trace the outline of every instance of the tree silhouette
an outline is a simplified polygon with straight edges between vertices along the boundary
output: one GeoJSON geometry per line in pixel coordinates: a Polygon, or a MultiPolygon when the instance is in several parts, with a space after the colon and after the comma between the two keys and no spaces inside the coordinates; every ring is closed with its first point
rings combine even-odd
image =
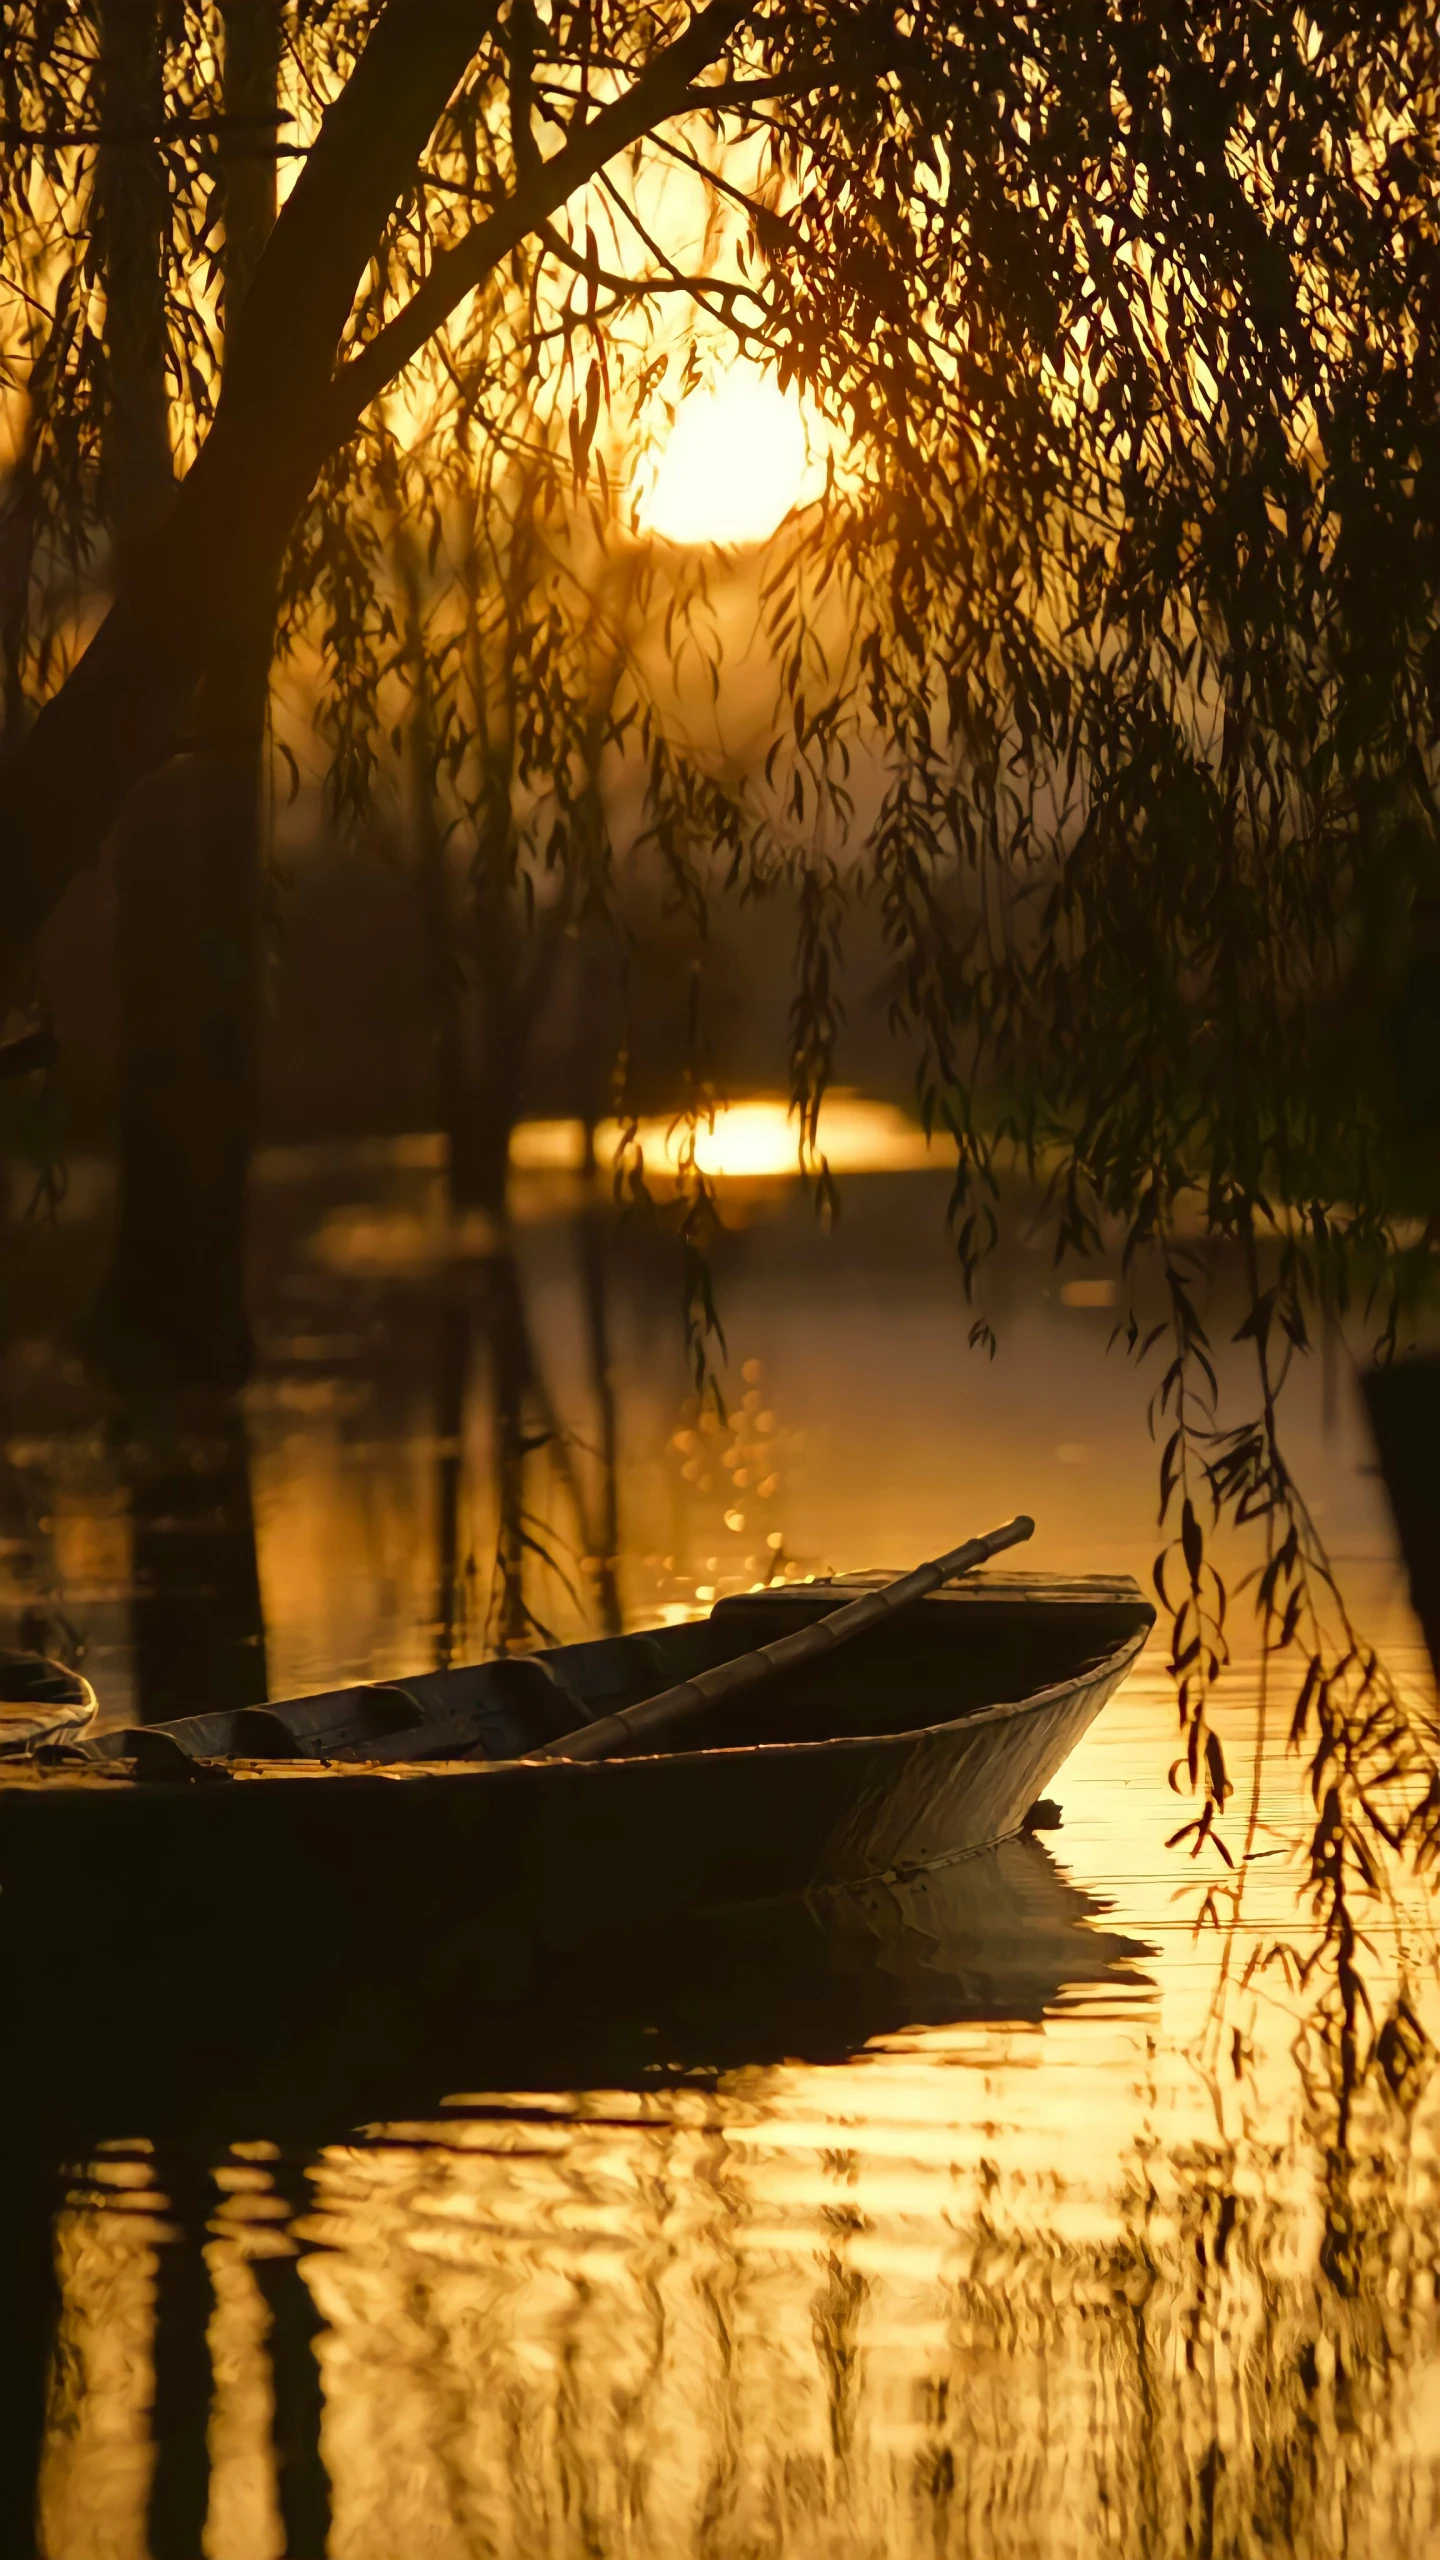
{"type": "MultiPolygon", "coordinates": [[[[1297,1727],[1316,1753],[1315,1879],[1349,2032],[1357,2014],[1347,1899],[1387,1827],[1430,1853],[1440,1812],[1432,1743],[1343,1620],[1277,1438],[1276,1386],[1314,1316],[1375,1285],[1395,1325],[1434,1252],[1437,577],[1440,515],[1440,28],[1417,0],[1339,0],[1303,13],[1229,0],[924,0],[618,5],[618,0],[292,0],[277,150],[299,167],[218,359],[207,288],[214,167],[226,130],[207,10],[166,17],[167,328],[176,450],[191,460],[88,641],[105,353],[91,317],[96,155],[122,144],[107,103],[91,118],[89,24],[56,0],[26,0],[5,24],[4,250],[20,416],[0,561],[0,630],[13,728],[0,774],[0,944],[11,968],[137,789],[203,727],[235,647],[319,635],[342,800],[365,796],[384,638],[374,530],[395,496],[440,527],[438,452],[499,451],[537,398],[565,417],[537,503],[591,508],[599,540],[626,534],[601,422],[639,434],[723,346],[806,382],[839,456],[825,495],[782,530],[765,565],[760,639],[776,673],[771,742],[742,772],[695,750],[638,681],[618,685],[612,727],[644,760],[644,823],[683,895],[791,886],[801,915],[792,1077],[809,1137],[833,1051],[832,951],[850,896],[879,901],[927,1114],[954,1138],[958,1247],[977,1273],[1009,1160],[1049,1180],[1059,1250],[1083,1250],[1115,1218],[1157,1289],[1176,1665],[1201,1847],[1216,1835],[1229,1784],[1205,1703],[1223,1657],[1223,1597],[1206,1544],[1210,1516],[1270,1523],[1260,1593],[1272,1638],[1308,1662],[1297,1727]],[[1255,1422],[1220,1433],[1183,1229],[1190,1213],[1246,1259],[1258,1384],[1255,1422]]],[[[561,790],[573,754],[562,686],[534,682],[524,762],[561,790]]],[[[665,558],[668,627],[705,649],[704,566],[665,558]]]]}

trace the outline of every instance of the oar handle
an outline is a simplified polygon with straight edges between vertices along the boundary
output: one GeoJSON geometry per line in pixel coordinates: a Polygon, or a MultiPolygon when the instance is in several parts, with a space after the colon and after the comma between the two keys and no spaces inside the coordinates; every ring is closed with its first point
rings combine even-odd
{"type": "Polygon", "coordinates": [[[758,1686],[776,1674],[826,1654],[932,1592],[946,1582],[1031,1537],[1034,1521],[1024,1514],[972,1540],[883,1587],[863,1595],[793,1633],[698,1673],[695,1677],[561,1737],[528,1756],[538,1759],[599,1759],[607,1756],[639,1737],[651,1735],[734,1694],[758,1686]]]}

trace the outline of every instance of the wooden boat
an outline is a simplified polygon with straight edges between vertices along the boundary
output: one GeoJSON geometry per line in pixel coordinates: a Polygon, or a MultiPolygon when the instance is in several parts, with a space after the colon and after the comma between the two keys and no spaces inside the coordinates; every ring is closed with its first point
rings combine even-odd
{"type": "Polygon", "coordinates": [[[771,1927],[756,1905],[922,1875],[1012,1836],[1143,1647],[1155,1613],[1130,1580],[1062,1580],[988,1573],[943,1588],[834,1654],[714,1709],[674,1747],[591,1761],[514,1759],[584,1722],[810,1622],[892,1576],[853,1576],[726,1598],[704,1620],[421,1677],[107,1733],[0,1761],[0,1970],[12,2031],[50,2045],[52,2077],[75,2061],[113,2079],[131,2056],[141,2019],[184,2075],[215,2078],[233,2052],[278,2054],[321,2028],[335,2050],[399,2049],[422,2002],[467,2017],[476,2036],[547,2006],[557,1983],[627,1986],[634,1949],[693,1914],[750,1912],[763,1937],[771,1927]],[[89,1986],[82,2046],[59,2053],[45,2000],[58,1975],[89,1986]]]}
{"type": "Polygon", "coordinates": [[[836,1654],[715,1709],[673,1749],[640,1749],[592,1763],[519,1758],[585,1721],[806,1624],[889,1577],[860,1575],[724,1599],[705,1620],[392,1682],[107,1733],[0,1764],[0,1887],[10,1910],[40,1877],[103,1872],[115,1915],[174,1898],[178,1858],[195,1914],[264,1882],[268,1893],[317,1897],[332,1915],[362,1876],[364,1909],[419,1894],[436,1919],[537,1895],[584,1928],[618,1904],[722,1903],[854,1882],[950,1857],[1011,1835],[1140,1651],[1155,1615],[1132,1582],[984,1575],[944,1588],[836,1654]]]}

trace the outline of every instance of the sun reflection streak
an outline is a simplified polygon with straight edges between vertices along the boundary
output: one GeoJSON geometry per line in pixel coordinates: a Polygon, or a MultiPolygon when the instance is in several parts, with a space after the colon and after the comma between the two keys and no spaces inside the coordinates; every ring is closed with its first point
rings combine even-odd
{"type": "MultiPolygon", "coordinates": [[[[698,1170],[715,1179],[788,1179],[801,1171],[801,1135],[798,1121],[785,1099],[759,1096],[718,1104],[698,1121],[693,1135],[698,1170]]],[[[931,1146],[923,1131],[897,1104],[838,1090],[822,1104],[814,1161],[822,1157],[836,1174],[922,1171],[944,1166],[944,1151],[931,1146]]],[[[519,1171],[578,1171],[584,1160],[584,1125],[572,1119],[519,1123],[512,1139],[511,1163],[519,1171]]],[[[675,1171],[691,1135],[685,1121],[652,1114],[638,1119],[633,1137],[652,1169],[675,1171]]],[[[595,1158],[608,1170],[627,1131],[618,1120],[606,1120],[595,1130],[595,1158]]]]}

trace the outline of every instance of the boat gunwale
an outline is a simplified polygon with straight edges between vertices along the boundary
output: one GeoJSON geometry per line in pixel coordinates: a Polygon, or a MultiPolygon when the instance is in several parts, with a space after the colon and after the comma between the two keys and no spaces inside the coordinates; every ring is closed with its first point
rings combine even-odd
{"type": "Polygon", "coordinates": [[[615,1754],[601,1760],[538,1759],[529,1755],[517,1760],[367,1764],[372,1768],[384,1766],[402,1774],[487,1772],[518,1767],[609,1770],[662,1762],[692,1765],[700,1762],[745,1757],[868,1749],[881,1745],[915,1744],[937,1736],[977,1730],[1040,1709],[1107,1676],[1121,1677],[1148,1642],[1155,1620],[1155,1610],[1139,1596],[1141,1605],[1149,1610],[1149,1621],[1112,1652],[1096,1659],[1089,1667],[1014,1700],[1001,1701],[970,1714],[888,1732],[719,1745],[683,1751],[615,1754]]]}
{"type": "Polygon", "coordinates": [[[196,1758],[193,1778],[137,1776],[134,1762],[119,1760],[78,1765],[17,1758],[11,1774],[0,1761],[0,1791],[23,1772],[51,1784],[122,1784],[127,1792],[171,1794],[188,1784],[204,1786],[221,1776],[244,1781],[318,1780],[371,1781],[482,1779],[516,1771],[602,1774],[663,1764],[693,1770],[704,1763],[786,1755],[870,1751],[880,1747],[914,1746],[944,1735],[958,1736],[1036,1713],[1101,1680],[1120,1681],[1144,1649],[1154,1628],[1156,1612],[1132,1580],[1094,1596],[1132,1601],[1148,1620],[1114,1650],[1095,1659],[1088,1667],[1013,1700],[1000,1701],[971,1713],[897,1731],[702,1746],[682,1751],[633,1752],[585,1761],[527,1755],[497,1760],[338,1761],[321,1758],[196,1758]]]}

